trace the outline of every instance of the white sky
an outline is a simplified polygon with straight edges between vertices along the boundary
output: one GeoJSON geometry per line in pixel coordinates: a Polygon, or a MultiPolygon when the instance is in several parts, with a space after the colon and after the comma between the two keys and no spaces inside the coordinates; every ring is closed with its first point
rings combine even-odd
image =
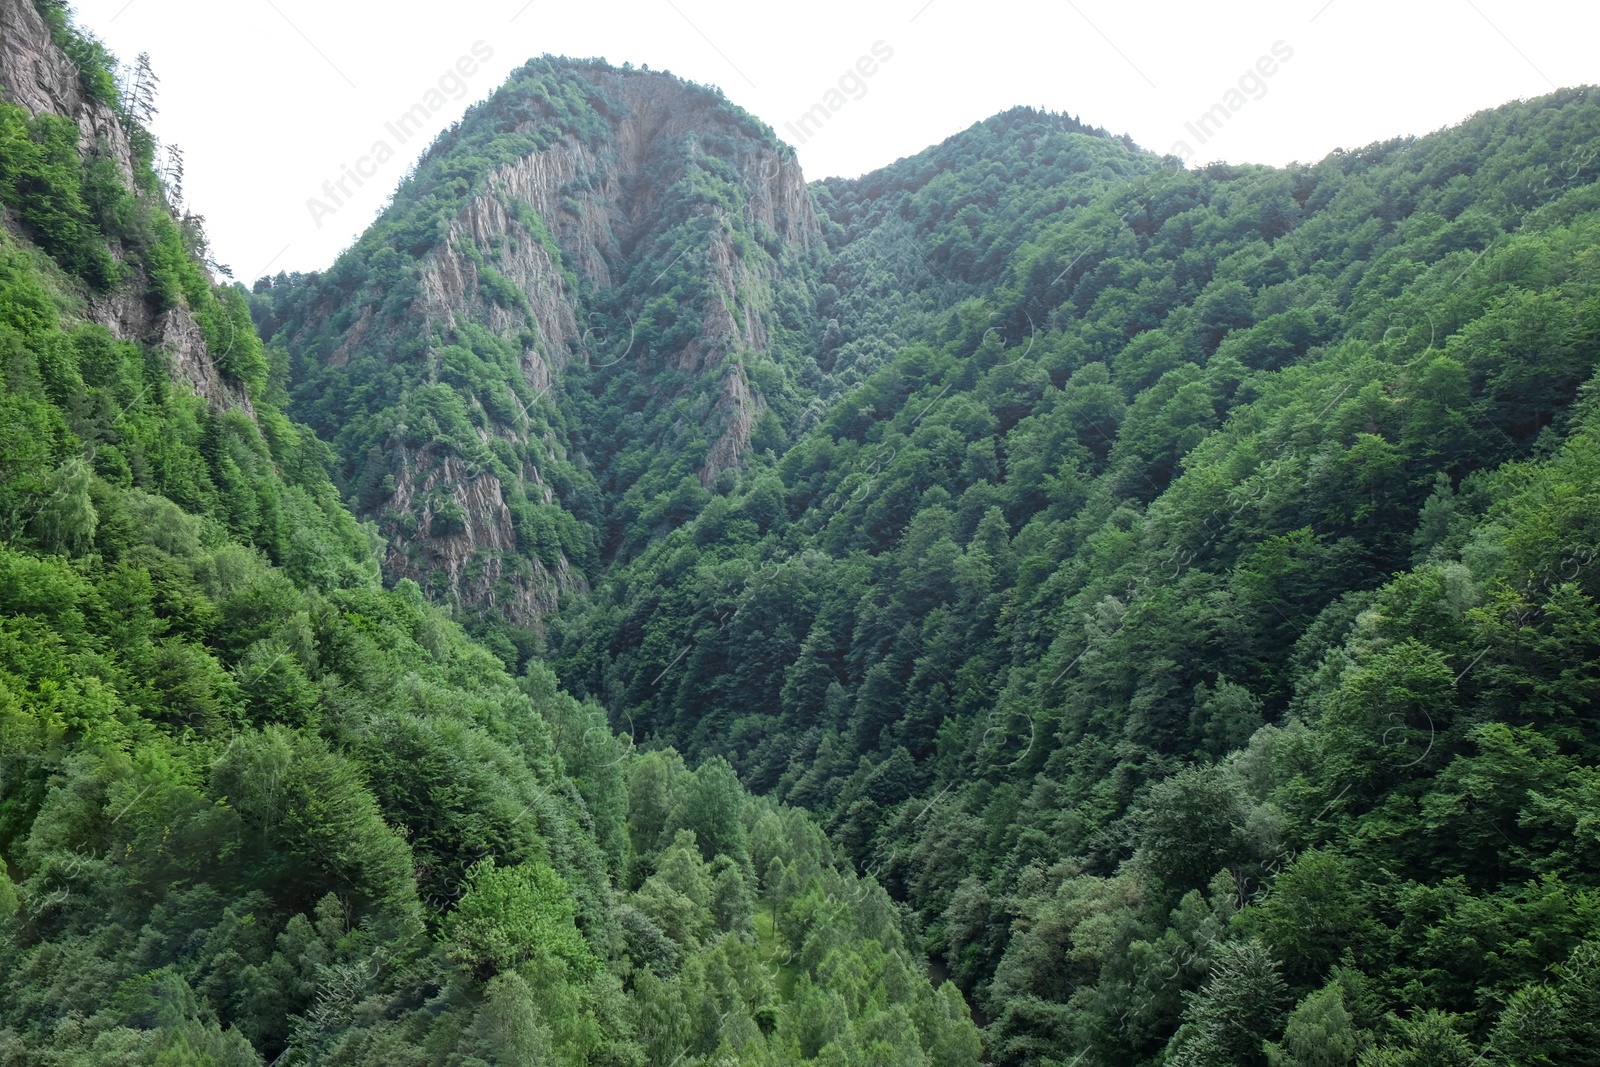
{"type": "Polygon", "coordinates": [[[78,0],[78,19],[126,62],[146,50],[161,83],[155,133],[185,150],[188,204],[205,217],[216,255],[246,284],[265,272],[324,269],[368,224],[425,142],[528,58],[545,53],[633,62],[712,84],[795,143],[786,126],[818,101],[879,40],[894,51],[865,88],[797,151],[808,178],[861,174],[932,144],[1018,103],[1066,111],[1162,152],[1186,139],[1197,159],[1278,164],[1319,159],[1333,149],[1453,124],[1475,111],[1563,86],[1600,82],[1600,3],[1526,0],[1241,0],[1225,5],[1158,0],[1137,4],[1107,0],[905,0],[760,6],[728,0],[461,0],[431,4],[393,0],[78,0]],[[494,52],[460,98],[439,112],[427,137],[412,140],[338,213],[315,226],[306,201],[387,135],[383,125],[418,102],[480,40],[494,52]],[[1293,52],[1217,136],[1200,146],[1184,127],[1219,101],[1280,40],[1293,52]]]}

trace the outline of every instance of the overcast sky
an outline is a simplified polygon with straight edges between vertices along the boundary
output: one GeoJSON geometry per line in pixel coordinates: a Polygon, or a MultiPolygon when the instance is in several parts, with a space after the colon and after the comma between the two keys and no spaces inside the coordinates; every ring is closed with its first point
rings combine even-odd
{"type": "Polygon", "coordinates": [[[755,5],[727,0],[453,0],[431,4],[398,0],[78,0],[78,20],[127,62],[146,51],[161,82],[155,133],[184,149],[188,204],[206,219],[216,256],[247,283],[265,272],[323,269],[361,233],[425,143],[530,57],[546,53],[629,61],[715,85],[795,144],[808,178],[862,174],[941,140],[981,119],[1019,103],[1069,112],[1151,148],[1203,161],[1282,163],[1320,159],[1333,149],[1454,124],[1475,111],[1571,85],[1600,83],[1600,3],[1523,0],[1283,0],[1221,4],[1095,0],[953,0],[755,5]],[[384,124],[422,101],[473,47],[492,53],[438,113],[426,135],[399,146],[384,124]],[[314,220],[307,202],[382,139],[400,150],[335,214],[314,220]],[[802,142],[786,126],[817,105],[874,46],[892,56],[856,84],[824,129],[802,142]],[[1232,106],[1226,125],[1203,143],[1187,127],[1218,103],[1232,106]]]}

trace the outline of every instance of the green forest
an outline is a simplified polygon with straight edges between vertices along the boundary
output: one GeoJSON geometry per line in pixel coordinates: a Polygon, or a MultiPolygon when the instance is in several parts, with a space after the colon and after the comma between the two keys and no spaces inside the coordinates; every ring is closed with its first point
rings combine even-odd
{"type": "Polygon", "coordinates": [[[1596,852],[1600,557],[1600,273],[1600,108],[1578,90],[1484,114],[1433,137],[1380,143],[1297,170],[1218,166],[1191,172],[1035,113],[1010,113],[871,177],[818,187],[837,257],[819,287],[837,389],[823,417],[784,454],[753,462],[747,485],[621,567],[552,623],[548,655],[563,680],[637,733],[701,758],[727,758],[753,789],[814,811],[838,846],[910,908],[916,933],[987,1015],[985,1046],[996,1064],[1571,1064],[1600,1062],[1600,852],[1596,852]]]}
{"type": "MultiPolygon", "coordinates": [[[[981,1036],[953,982],[936,989],[893,901],[800,810],[747,793],[726,761],[697,761],[614,734],[596,702],[574,700],[538,661],[512,671],[407,581],[383,585],[373,527],[354,520],[329,478],[335,454],[284,412],[288,362],[262,348],[239,290],[212,287],[150,164],[150,149],[100,67],[84,70],[143,143],[138,188],[122,186],[107,159],[80,158],[71,122],[0,103],[0,367],[0,995],[0,1063],[67,1065],[371,1065],[827,1063],[975,1064],[981,1036]],[[88,318],[90,300],[112,290],[193,316],[222,377],[250,401],[221,411],[176,377],[170,352],[117,337],[88,318]]],[[[92,42],[47,8],[72,55],[93,54],[92,42]]]]}
{"type": "Polygon", "coordinates": [[[829,1067],[1600,1067],[1600,98],[1580,86],[1292,167],[1183,164],[1066,114],[1017,107],[867,176],[808,183],[774,132],[710,87],[604,60],[532,59],[425,151],[378,220],[327,271],[216,285],[202,227],[152,167],[156,146],[105,49],[53,0],[0,0],[37,18],[132,146],[133,180],[67,116],[0,109],[0,1065],[825,1065],[829,1067]],[[114,298],[193,325],[194,351],[116,333],[99,313],[114,298]],[[640,134],[647,99],[678,117],[640,134]]]}

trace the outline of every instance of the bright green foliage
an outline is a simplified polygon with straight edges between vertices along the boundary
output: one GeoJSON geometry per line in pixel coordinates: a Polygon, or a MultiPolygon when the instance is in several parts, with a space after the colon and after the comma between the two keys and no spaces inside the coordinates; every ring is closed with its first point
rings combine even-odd
{"type": "Polygon", "coordinates": [[[311,431],[283,415],[266,354],[234,289],[213,289],[195,253],[197,230],[172,219],[148,184],[123,194],[128,230],[71,228],[77,136],[49,121],[4,126],[36,153],[5,149],[18,236],[0,237],[0,1062],[210,1066],[791,1063],[799,1058],[781,1037],[803,1011],[794,961],[808,949],[807,981],[833,991],[853,1056],[874,1056],[889,1036],[942,1062],[978,1062],[980,1039],[953,987],[936,992],[884,892],[835,858],[820,830],[801,813],[748,795],[726,763],[689,770],[671,749],[642,755],[536,660],[515,678],[414,584],[381,582],[372,538],[342,505],[311,431]],[[188,308],[228,389],[210,402],[193,395],[158,349],[84,321],[88,290],[104,280],[80,268],[119,244],[132,271],[110,280],[154,308],[188,308]],[[787,872],[787,892],[763,894],[753,863],[787,872]]]}
{"type": "Polygon", "coordinates": [[[1393,1020],[1394,1036],[1381,1046],[1363,1054],[1358,1061],[1359,1067],[1468,1067],[1482,1060],[1457,1030],[1455,1016],[1431,1010],[1411,1020],[1393,1020]]]}
{"type": "Polygon", "coordinates": [[[77,68],[81,82],[90,99],[115,107],[124,121],[131,121],[118,94],[115,76],[117,62],[101,41],[74,23],[66,0],[34,0],[35,6],[44,17],[55,43],[70,57],[77,68]]]}
{"type": "Polygon", "coordinates": [[[500,972],[513,972],[517,966],[536,956],[549,956],[580,975],[591,971],[598,965],[573,922],[577,909],[563,880],[546,864],[536,860],[497,870],[492,859],[487,859],[468,873],[463,898],[444,924],[444,932],[454,943],[453,955],[464,966],[485,978],[500,972]]]}
{"type": "Polygon", "coordinates": [[[1265,1048],[1268,1063],[1273,1067],[1347,1067],[1354,1059],[1361,1046],[1361,1039],[1344,1004],[1343,991],[1335,982],[1309,995],[1290,1013],[1281,1045],[1269,1042],[1265,1048]]]}
{"type": "Polygon", "coordinates": [[[6,102],[0,105],[0,204],[15,212],[30,234],[61,265],[97,289],[111,289],[119,279],[118,267],[105,244],[106,235],[87,202],[97,199],[90,183],[104,180],[98,171],[83,169],[78,156],[78,129],[73,123],[48,113],[29,119],[22,109],[6,102]]]}

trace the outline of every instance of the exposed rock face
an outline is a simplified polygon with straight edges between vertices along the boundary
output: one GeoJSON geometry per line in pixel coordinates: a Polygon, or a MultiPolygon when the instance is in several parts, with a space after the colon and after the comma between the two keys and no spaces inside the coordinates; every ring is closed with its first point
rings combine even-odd
{"type": "MultiPolygon", "coordinates": [[[[542,367],[553,361],[557,372],[565,366],[564,354],[580,345],[578,297],[567,284],[560,265],[518,216],[517,201],[529,202],[508,188],[510,178],[527,176],[508,174],[528,166],[539,170],[544,152],[514,167],[503,168],[491,180],[491,192],[478,196],[450,226],[446,241],[430,256],[422,278],[422,299],[412,313],[427,323],[439,321],[453,328],[461,314],[503,336],[512,336],[531,325],[543,344],[532,353],[535,364],[542,367]],[[528,310],[504,307],[485,291],[476,261],[464,251],[469,246],[477,249],[498,247],[492,266],[527,300],[528,310]]],[[[520,183],[530,195],[542,196],[548,187],[520,183]]],[[[541,384],[530,381],[538,390],[548,386],[548,380],[541,384]]]]}
{"type": "Polygon", "coordinates": [[[91,296],[87,304],[86,319],[104,327],[120,340],[131,340],[166,353],[174,379],[185,382],[216,411],[238,408],[255,417],[253,406],[242,389],[226,381],[217,369],[200,326],[185,306],[157,312],[141,292],[125,289],[113,293],[91,296]]]}
{"type": "MultiPolygon", "coordinates": [[[[485,297],[475,261],[461,250],[469,240],[479,249],[494,248],[492,267],[526,296],[540,344],[533,358],[559,375],[571,354],[589,355],[578,301],[561,268],[570,267],[599,294],[626,280],[639,246],[651,235],[662,182],[641,179],[644,174],[660,171],[661,160],[708,123],[713,110],[705,93],[680,83],[639,73],[609,72],[598,76],[621,109],[611,144],[603,151],[569,139],[496,170],[483,193],[452,223],[447,240],[433,253],[424,279],[422,306],[413,310],[422,321],[452,324],[461,312],[505,337],[528,326],[528,318],[485,297]],[[523,205],[554,236],[562,262],[557,262],[528,224],[523,205]]],[[[701,335],[672,357],[676,368],[695,375],[719,365],[724,355],[737,348],[764,352],[769,341],[765,314],[772,278],[740,256],[725,231],[713,234],[709,249],[713,295],[704,308],[701,335]]],[[[763,146],[738,161],[746,194],[745,222],[767,227],[785,244],[805,251],[822,242],[820,229],[799,163],[777,150],[763,146]]],[[[743,444],[724,454],[737,463],[743,444]]]]}
{"type": "MultiPolygon", "coordinates": [[[[619,110],[611,144],[602,153],[571,139],[498,170],[489,183],[491,192],[476,200],[451,236],[467,229],[481,241],[499,241],[503,251],[495,267],[528,295],[541,344],[531,359],[550,361],[553,372],[563,371],[568,352],[590,359],[588,338],[578,333],[574,296],[549,257],[528,252],[538,241],[522,227],[514,203],[527,204],[552,231],[566,263],[599,294],[625,282],[658,219],[659,197],[666,182],[643,177],[661,172],[664,160],[700,134],[716,126],[716,103],[704,92],[669,79],[636,72],[611,71],[596,75],[619,110]]],[[[733,351],[765,352],[768,345],[772,279],[766,264],[753,264],[738,253],[725,225],[708,242],[710,297],[701,308],[700,333],[679,351],[665,354],[675,369],[695,377],[714,372],[733,351]]],[[[735,158],[745,195],[744,223],[767,228],[783,244],[804,253],[821,246],[822,236],[804,176],[793,157],[774,147],[753,144],[735,158]]],[[[724,372],[719,398],[702,427],[715,443],[699,475],[703,485],[744,461],[752,428],[766,403],[745,378],[742,366],[724,372]]],[[[510,318],[478,301],[477,313],[510,327],[510,318]]],[[[441,265],[469,275],[470,265],[441,252],[441,265]]],[[[643,372],[647,353],[630,349],[627,354],[643,372]]]]}
{"type": "Polygon", "coordinates": [[[395,577],[425,582],[433,572],[443,573],[456,596],[469,605],[498,610],[513,620],[529,625],[554,610],[565,592],[587,592],[586,580],[562,557],[552,574],[538,559],[531,560],[532,577],[508,574],[503,560],[516,551],[516,536],[499,480],[491,474],[473,475],[459,458],[424,449],[414,453],[403,453],[392,506],[419,519],[415,538],[396,532],[391,539],[384,567],[395,577]],[[436,509],[441,494],[458,507],[465,518],[446,528],[436,509]],[[511,603],[496,602],[498,587],[513,590],[511,603]]]}
{"type": "MultiPolygon", "coordinates": [[[[33,114],[50,113],[76,122],[80,132],[79,152],[85,158],[111,158],[127,186],[134,187],[132,146],[128,132],[113,109],[88,95],[75,62],[54,42],[49,27],[32,0],[0,0],[0,96],[33,114]]],[[[187,382],[216,409],[240,407],[254,415],[247,395],[224,381],[216,368],[199,325],[184,306],[157,312],[144,297],[143,286],[135,284],[113,293],[90,296],[86,318],[107,328],[115,337],[161,349],[169,355],[175,377],[187,382]]]]}
{"type": "Polygon", "coordinates": [[[753,395],[743,373],[730,373],[724,377],[721,396],[713,409],[716,428],[720,430],[701,474],[702,484],[715,478],[718,472],[738,466],[748,449],[756,419],[763,407],[758,396],[753,395]]]}
{"type": "MultiPolygon", "coordinates": [[[[356,352],[391,353],[418,337],[451,340],[470,323],[520,347],[521,374],[533,393],[562,396],[557,387],[573,365],[604,376],[607,366],[634,372],[663,408],[696,390],[700,395],[687,418],[711,445],[698,474],[703,486],[743,464],[767,401],[745,373],[745,361],[769,352],[776,274],[789,259],[820,254],[825,244],[803,173],[787,151],[750,133],[715,94],[664,75],[596,67],[581,74],[602,96],[609,129],[605,137],[545,139],[543,148],[494,169],[419,260],[416,293],[402,314],[376,323],[371,306],[360,308],[322,358],[327,366],[343,370],[356,352]],[[705,295],[683,309],[700,322],[695,334],[665,350],[607,333],[593,311],[606,308],[618,334],[672,284],[662,281],[661,242],[686,243],[705,295]],[[667,194],[715,151],[717,180],[737,183],[740,220],[705,204],[669,201],[667,194]]],[[[564,593],[583,589],[584,576],[563,557],[550,566],[508,567],[505,558],[518,552],[507,491],[549,504],[555,498],[536,462],[524,460],[515,488],[435,447],[395,440],[383,460],[394,482],[385,500],[368,506],[389,542],[388,568],[472,610],[492,606],[515,622],[535,626],[564,593]],[[434,522],[441,500],[453,501],[449,523],[434,522]],[[447,592],[429,574],[448,575],[447,592]]],[[[347,296],[324,290],[311,315],[292,323],[291,348],[335,321],[347,296]]],[[[494,420],[480,436],[526,447],[530,431],[515,418],[494,420]]],[[[670,449],[682,424],[653,445],[670,449]]]]}
{"type": "Polygon", "coordinates": [[[80,128],[80,150],[86,157],[98,151],[114,159],[128,184],[133,184],[132,154],[129,139],[116,114],[104,104],[89,98],[74,62],[54,43],[48,26],[32,0],[0,0],[0,89],[6,99],[27,109],[32,115],[48,112],[73,120],[80,128]]]}

